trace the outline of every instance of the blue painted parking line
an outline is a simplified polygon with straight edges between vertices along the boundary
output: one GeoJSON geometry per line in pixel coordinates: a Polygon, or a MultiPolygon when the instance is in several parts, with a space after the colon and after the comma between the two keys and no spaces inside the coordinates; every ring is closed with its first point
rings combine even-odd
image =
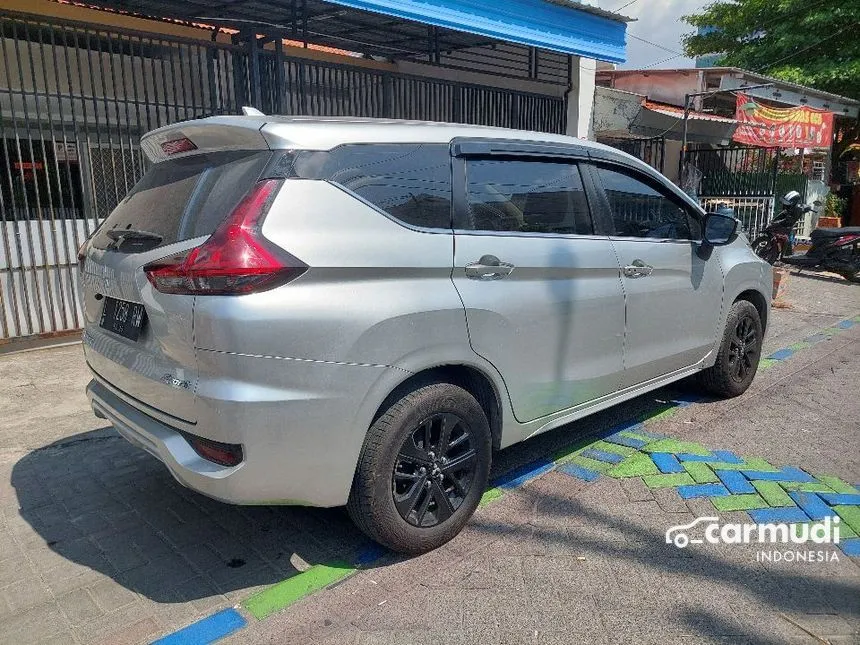
{"type": "Polygon", "coordinates": [[[717,470],[715,473],[732,494],[757,494],[756,490],[745,476],[738,471],[728,470],[717,470]]]}
{"type": "Polygon", "coordinates": [[[355,563],[357,566],[361,566],[369,564],[379,559],[388,553],[388,550],[381,546],[375,543],[368,546],[359,552],[355,563]]]}
{"type": "Polygon", "coordinates": [[[788,348],[784,348],[776,351],[770,355],[765,358],[772,360],[784,360],[790,357],[794,354],[794,350],[788,348]]]}
{"type": "Polygon", "coordinates": [[[713,453],[719,460],[719,461],[724,463],[739,464],[744,464],[743,460],[736,456],[733,452],[726,450],[714,450],[713,453]]]}
{"type": "Polygon", "coordinates": [[[248,623],[235,608],[220,611],[214,614],[153,642],[153,645],[203,645],[212,643],[233,633],[244,627],[248,623]]]}
{"type": "Polygon", "coordinates": [[[851,538],[840,541],[840,546],[843,552],[847,555],[853,557],[860,557],[860,538],[851,538]]]}
{"type": "Polygon", "coordinates": [[[781,471],[775,472],[767,472],[742,470],[743,474],[749,479],[772,481],[799,482],[800,483],[816,483],[816,479],[798,468],[792,467],[784,467],[781,471]]]}
{"type": "Polygon", "coordinates": [[[792,507],[774,508],[750,510],[748,513],[753,521],[758,524],[777,523],[806,523],[811,519],[800,508],[792,507]]]}
{"type": "Polygon", "coordinates": [[[507,489],[516,488],[523,485],[529,481],[538,477],[554,468],[554,462],[547,459],[541,459],[502,475],[493,482],[492,486],[507,489]]]}
{"type": "Polygon", "coordinates": [[[676,455],[680,462],[711,462],[720,461],[713,453],[710,455],[701,455],[685,453],[680,453],[676,455]]]}
{"type": "Polygon", "coordinates": [[[814,493],[808,492],[795,491],[788,494],[802,510],[812,519],[816,521],[822,521],[828,516],[833,517],[837,515],[825,502],[814,493]]]}
{"type": "Polygon", "coordinates": [[[848,329],[854,326],[854,324],[855,324],[853,320],[844,320],[840,322],[836,325],[836,326],[841,329],[848,329]]]}
{"type": "Polygon", "coordinates": [[[560,472],[588,482],[594,481],[600,477],[600,473],[596,471],[571,463],[566,463],[558,468],[558,472],[560,472]]]}
{"type": "Polygon", "coordinates": [[[655,452],[650,454],[652,459],[662,473],[667,474],[680,473],[685,472],[683,467],[676,457],[670,453],[665,453],[655,452]]]}
{"type": "Polygon", "coordinates": [[[616,444],[637,449],[641,448],[649,442],[644,440],[622,435],[617,433],[605,438],[605,441],[616,444]]]}
{"type": "Polygon", "coordinates": [[[840,505],[860,505],[860,494],[830,493],[819,493],[818,496],[831,506],[840,505]]]}

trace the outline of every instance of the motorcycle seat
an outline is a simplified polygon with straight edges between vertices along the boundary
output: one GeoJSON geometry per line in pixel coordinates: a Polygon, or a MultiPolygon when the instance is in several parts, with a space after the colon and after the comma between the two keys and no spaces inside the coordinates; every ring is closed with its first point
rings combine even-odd
{"type": "Polygon", "coordinates": [[[813,239],[819,238],[840,237],[844,235],[855,234],[860,234],[860,227],[844,227],[842,228],[820,228],[813,230],[810,237],[813,239]]]}

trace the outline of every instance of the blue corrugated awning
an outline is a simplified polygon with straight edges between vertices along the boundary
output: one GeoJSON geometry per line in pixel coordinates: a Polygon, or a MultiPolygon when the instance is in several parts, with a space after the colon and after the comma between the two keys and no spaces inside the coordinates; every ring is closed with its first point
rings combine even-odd
{"type": "Polygon", "coordinates": [[[331,3],[417,22],[480,35],[495,39],[617,63],[625,62],[626,23],[622,17],[571,2],[538,0],[325,0],[331,3]]]}

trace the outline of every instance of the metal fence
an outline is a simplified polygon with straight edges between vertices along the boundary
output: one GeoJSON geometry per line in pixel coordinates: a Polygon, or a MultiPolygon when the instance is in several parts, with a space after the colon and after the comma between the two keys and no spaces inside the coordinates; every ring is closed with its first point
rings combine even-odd
{"type": "Polygon", "coordinates": [[[645,139],[641,139],[614,137],[597,137],[598,142],[614,147],[640,159],[662,174],[664,170],[665,148],[665,138],[661,137],[645,139]]]}
{"type": "Polygon", "coordinates": [[[564,98],[287,57],[279,40],[269,49],[261,48],[255,37],[234,44],[187,39],[50,18],[35,17],[0,10],[0,340],[81,328],[83,318],[75,297],[78,284],[76,249],[131,188],[144,171],[145,161],[138,144],[142,133],[173,122],[216,114],[237,114],[242,105],[255,105],[268,113],[384,117],[452,121],[558,132],[564,132],[566,111],[564,98]]]}

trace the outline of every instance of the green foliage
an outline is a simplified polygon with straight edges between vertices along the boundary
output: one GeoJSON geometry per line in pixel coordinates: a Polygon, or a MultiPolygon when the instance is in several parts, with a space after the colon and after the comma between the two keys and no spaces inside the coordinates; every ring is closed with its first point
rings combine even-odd
{"type": "Polygon", "coordinates": [[[684,51],[690,56],[722,54],[719,65],[733,66],[852,98],[860,98],[860,38],[856,38],[860,25],[860,2],[853,0],[737,0],[714,2],[698,14],[683,17],[686,22],[696,27],[711,27],[715,30],[703,35],[689,35],[684,40],[684,51]]]}
{"type": "Polygon", "coordinates": [[[846,200],[837,196],[833,193],[828,193],[825,199],[824,210],[824,215],[827,217],[841,217],[844,215],[846,200]]]}

